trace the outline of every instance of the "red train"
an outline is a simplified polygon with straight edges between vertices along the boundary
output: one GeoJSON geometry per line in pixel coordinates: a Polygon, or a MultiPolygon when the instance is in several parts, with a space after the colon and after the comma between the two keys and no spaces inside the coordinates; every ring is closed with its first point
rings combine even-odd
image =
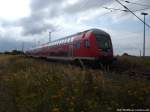
{"type": "Polygon", "coordinates": [[[90,29],[79,33],[62,38],[45,44],[31,49],[25,52],[28,56],[37,57],[42,57],[50,59],[54,59],[71,60],[89,60],[105,62],[112,62],[113,60],[113,49],[111,39],[109,34],[99,29],[90,29]]]}

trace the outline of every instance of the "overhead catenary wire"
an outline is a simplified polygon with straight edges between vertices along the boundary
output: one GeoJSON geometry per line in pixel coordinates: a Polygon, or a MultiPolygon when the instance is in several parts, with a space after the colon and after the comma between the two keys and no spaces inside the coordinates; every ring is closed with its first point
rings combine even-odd
{"type": "Polygon", "coordinates": [[[117,8],[113,8],[107,7],[101,7],[109,10],[115,10],[127,12],[129,11],[117,8]]]}
{"type": "Polygon", "coordinates": [[[150,28],[150,25],[149,25],[145,22],[132,11],[127,7],[118,0],[114,0],[117,2],[126,9],[137,18],[149,28],[150,28]]]}
{"type": "Polygon", "coordinates": [[[143,9],[139,9],[132,12],[136,12],[144,10],[149,10],[150,8],[141,8],[143,9]]]}
{"type": "Polygon", "coordinates": [[[140,6],[144,6],[144,8],[135,10],[132,12],[136,12],[144,10],[149,10],[150,9],[150,5],[143,4],[132,2],[125,0],[119,0],[127,3],[135,4],[140,6]]]}
{"type": "Polygon", "coordinates": [[[127,0],[124,1],[124,2],[137,5],[141,6],[148,7],[150,8],[150,5],[143,4],[139,3],[131,2],[127,0]]]}
{"type": "MultiPolygon", "coordinates": [[[[125,10],[122,9],[109,7],[103,7],[101,8],[107,9],[111,11],[119,11],[128,12],[130,11],[123,9],[125,10]]],[[[133,12],[138,12],[139,11],[146,10],[150,9],[150,8],[143,8],[141,9],[133,10],[133,12]]]]}

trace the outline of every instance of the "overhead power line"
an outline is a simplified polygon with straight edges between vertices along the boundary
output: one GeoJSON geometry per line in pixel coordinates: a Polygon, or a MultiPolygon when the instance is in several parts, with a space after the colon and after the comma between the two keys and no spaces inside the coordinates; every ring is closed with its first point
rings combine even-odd
{"type": "Polygon", "coordinates": [[[149,7],[150,9],[150,5],[143,4],[139,3],[131,2],[126,0],[125,2],[124,0],[124,2],[137,5],[142,6],[149,7]]]}
{"type": "Polygon", "coordinates": [[[141,8],[143,9],[139,9],[132,12],[136,12],[144,10],[150,9],[150,8],[141,8]]]}
{"type": "MultiPolygon", "coordinates": [[[[117,8],[107,7],[102,7],[102,8],[112,11],[110,12],[114,11],[118,11],[129,12],[128,10],[125,10],[117,8]]],[[[143,9],[138,9],[131,12],[136,12],[148,9],[150,9],[150,8],[141,8],[143,9]]]]}
{"type": "Polygon", "coordinates": [[[119,0],[114,0],[117,2],[126,9],[137,18],[149,28],[150,28],[150,25],[149,25],[145,22],[132,11],[127,7],[120,2],[119,0]]]}
{"type": "Polygon", "coordinates": [[[103,8],[113,11],[111,10],[116,10],[121,11],[128,12],[128,10],[125,10],[116,8],[104,7],[103,8]]]}

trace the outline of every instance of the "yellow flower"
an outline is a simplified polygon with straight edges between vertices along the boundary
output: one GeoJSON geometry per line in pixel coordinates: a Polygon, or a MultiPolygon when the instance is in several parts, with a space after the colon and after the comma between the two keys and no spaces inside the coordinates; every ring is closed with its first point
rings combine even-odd
{"type": "Polygon", "coordinates": [[[53,95],[55,96],[51,96],[51,98],[54,100],[56,100],[60,97],[57,95],[53,95]]]}
{"type": "Polygon", "coordinates": [[[70,98],[73,100],[75,100],[75,97],[73,96],[70,98]]]}
{"type": "Polygon", "coordinates": [[[52,112],[60,112],[60,109],[55,107],[55,108],[52,109],[52,112]]]}
{"type": "Polygon", "coordinates": [[[74,92],[78,93],[76,92],[80,91],[78,89],[74,89],[74,92]]]}
{"type": "Polygon", "coordinates": [[[71,101],[70,104],[72,107],[74,104],[74,102],[71,101]]]}
{"type": "Polygon", "coordinates": [[[69,111],[70,112],[74,112],[74,108],[70,108],[69,111]]]}
{"type": "Polygon", "coordinates": [[[135,95],[138,93],[135,91],[134,94],[135,95]]]}

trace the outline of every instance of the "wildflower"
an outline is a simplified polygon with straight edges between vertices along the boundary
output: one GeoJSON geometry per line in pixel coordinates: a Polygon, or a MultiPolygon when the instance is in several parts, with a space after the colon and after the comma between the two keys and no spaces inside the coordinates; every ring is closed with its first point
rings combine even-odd
{"type": "Polygon", "coordinates": [[[70,98],[73,100],[75,100],[75,97],[73,96],[70,98]]]}
{"type": "Polygon", "coordinates": [[[52,109],[52,112],[60,112],[60,109],[55,107],[55,108],[52,109]]]}
{"type": "Polygon", "coordinates": [[[55,96],[51,96],[51,98],[54,100],[56,100],[60,97],[57,95],[53,95],[55,96]]]}
{"type": "Polygon", "coordinates": [[[72,107],[74,104],[74,102],[71,101],[70,104],[72,107]]]}
{"type": "Polygon", "coordinates": [[[74,108],[70,108],[69,111],[70,112],[74,112],[74,108]]]}

